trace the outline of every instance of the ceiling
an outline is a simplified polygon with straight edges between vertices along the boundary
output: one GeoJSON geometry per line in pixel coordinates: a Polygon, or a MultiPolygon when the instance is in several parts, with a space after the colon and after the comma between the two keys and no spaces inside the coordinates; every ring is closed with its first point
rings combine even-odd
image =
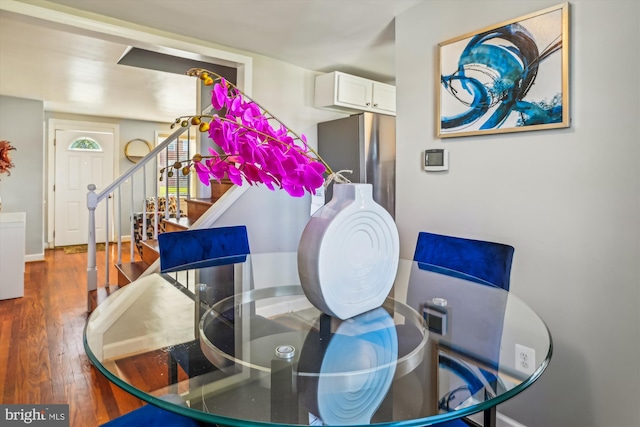
{"type": "MultiPolygon", "coordinates": [[[[54,0],[50,2],[32,0],[27,2],[76,15],[102,19],[92,13],[278,59],[313,71],[326,72],[337,70],[385,82],[395,82],[394,16],[425,0],[100,0],[54,0]]],[[[94,31],[69,32],[65,27],[7,10],[0,4],[0,94],[44,101],[46,110],[81,114],[149,120],[168,121],[192,108],[195,97],[193,79],[182,75],[116,65],[129,46],[99,36],[94,31]]],[[[14,0],[3,0],[4,4],[22,2],[14,0]]]]}

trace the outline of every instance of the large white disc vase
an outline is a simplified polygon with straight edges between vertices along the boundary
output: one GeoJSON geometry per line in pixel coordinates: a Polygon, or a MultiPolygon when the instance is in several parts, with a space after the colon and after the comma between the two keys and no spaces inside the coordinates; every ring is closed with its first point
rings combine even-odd
{"type": "Polygon", "coordinates": [[[344,320],[381,306],[392,288],[397,272],[399,261],[399,237],[396,225],[390,214],[380,205],[373,200],[371,184],[333,184],[333,198],[313,215],[303,231],[298,248],[298,268],[301,284],[306,296],[312,304],[324,313],[344,320]]]}

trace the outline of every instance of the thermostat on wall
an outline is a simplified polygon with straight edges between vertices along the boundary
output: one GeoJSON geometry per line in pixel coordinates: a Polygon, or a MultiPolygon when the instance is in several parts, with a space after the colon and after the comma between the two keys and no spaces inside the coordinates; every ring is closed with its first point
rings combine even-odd
{"type": "Polygon", "coordinates": [[[423,166],[425,171],[444,171],[448,170],[448,150],[444,149],[430,149],[424,151],[424,161],[423,166]]]}

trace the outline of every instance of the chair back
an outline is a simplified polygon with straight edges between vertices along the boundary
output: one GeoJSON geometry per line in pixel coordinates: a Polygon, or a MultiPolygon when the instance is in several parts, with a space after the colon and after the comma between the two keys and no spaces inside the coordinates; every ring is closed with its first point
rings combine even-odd
{"type": "Polygon", "coordinates": [[[420,269],[427,270],[484,284],[499,287],[509,291],[510,274],[514,250],[512,246],[504,244],[424,232],[420,232],[417,241],[414,258],[420,269]]]}
{"type": "Polygon", "coordinates": [[[477,284],[501,288],[508,292],[514,247],[504,244],[423,232],[419,232],[407,293],[407,302],[425,317],[431,334],[438,342],[441,349],[438,357],[440,370],[449,371],[449,375],[438,377],[444,387],[452,391],[439,398],[439,409],[449,411],[462,402],[459,398],[472,396],[485,387],[488,393],[500,384],[500,379],[480,366],[488,366],[496,370],[500,361],[502,333],[508,293],[499,291],[487,293],[487,289],[477,284]],[[434,298],[446,301],[445,306],[436,306],[434,298]],[[432,313],[437,313],[433,320],[427,317],[432,313]],[[480,365],[467,361],[479,361],[480,365]],[[449,276],[445,278],[437,274],[449,276]]]}
{"type": "Polygon", "coordinates": [[[160,259],[160,271],[163,273],[244,262],[250,252],[246,226],[230,226],[172,232],[166,232],[158,235],[158,240],[160,259]]]}

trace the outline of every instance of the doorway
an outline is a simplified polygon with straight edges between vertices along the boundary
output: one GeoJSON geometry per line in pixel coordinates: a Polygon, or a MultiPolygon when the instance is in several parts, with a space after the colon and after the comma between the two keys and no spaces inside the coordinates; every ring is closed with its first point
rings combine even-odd
{"type": "MultiPolygon", "coordinates": [[[[48,221],[53,228],[50,241],[56,247],[88,243],[88,231],[89,213],[87,207],[87,185],[94,184],[98,193],[114,181],[114,156],[116,141],[116,125],[104,126],[97,126],[82,122],[63,124],[55,122],[49,132],[54,134],[53,158],[54,168],[52,201],[53,209],[53,221],[48,221]]],[[[103,200],[98,206],[95,213],[96,235],[96,242],[104,242],[111,236],[112,226],[112,215],[109,216],[109,224],[106,223],[106,204],[103,200]]]]}

